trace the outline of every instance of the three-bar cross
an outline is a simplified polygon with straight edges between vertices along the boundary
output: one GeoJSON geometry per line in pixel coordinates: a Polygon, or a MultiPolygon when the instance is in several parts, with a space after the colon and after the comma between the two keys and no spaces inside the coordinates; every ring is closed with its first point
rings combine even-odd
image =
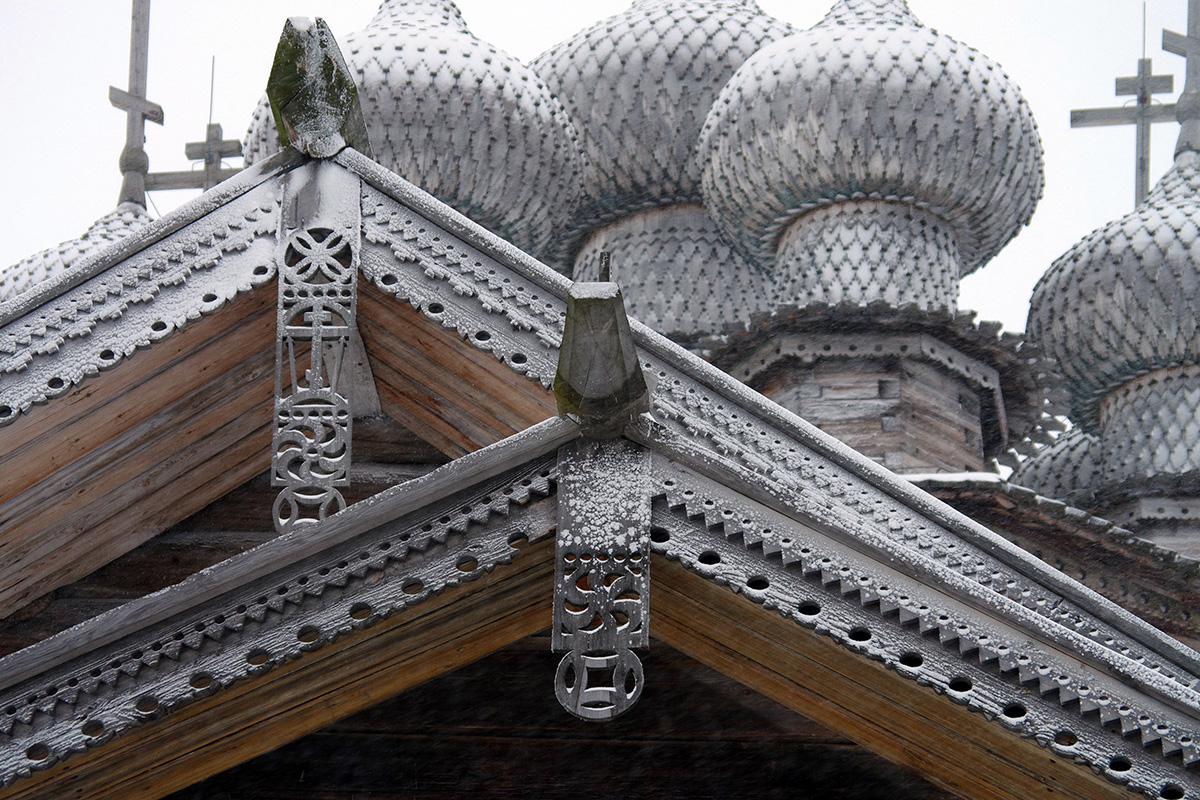
{"type": "Polygon", "coordinates": [[[1136,76],[1117,78],[1115,83],[1117,96],[1136,96],[1136,105],[1114,108],[1072,110],[1071,115],[1071,127],[1086,127],[1131,124],[1136,125],[1136,150],[1135,205],[1141,205],[1149,190],[1150,124],[1160,122],[1175,121],[1175,105],[1153,104],[1151,95],[1173,91],[1173,77],[1169,75],[1152,75],[1151,59],[1143,58],[1138,60],[1138,72],[1136,76]]]}
{"type": "Polygon", "coordinates": [[[207,190],[236,174],[239,170],[221,167],[222,158],[242,156],[241,142],[235,139],[222,140],[223,131],[221,124],[211,123],[207,125],[206,138],[203,142],[186,143],[185,154],[189,160],[204,160],[204,170],[170,172],[149,174],[146,178],[146,189],[151,190],[160,190],[198,188],[207,190]]]}

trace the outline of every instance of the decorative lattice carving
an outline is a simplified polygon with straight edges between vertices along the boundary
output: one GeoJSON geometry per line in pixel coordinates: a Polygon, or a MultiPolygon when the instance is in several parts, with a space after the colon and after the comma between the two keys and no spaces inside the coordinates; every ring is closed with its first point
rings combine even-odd
{"type": "Polygon", "coordinates": [[[642,664],[631,648],[649,646],[649,537],[650,503],[647,452],[623,439],[609,441],[579,441],[561,448],[554,614],[552,645],[556,652],[568,651],[558,666],[555,682],[556,695],[566,710],[582,719],[597,720],[615,718],[639,699],[643,685],[642,664]]]}
{"type": "Polygon", "coordinates": [[[166,339],[201,318],[212,314],[275,277],[273,256],[280,204],[275,185],[248,186],[235,184],[222,193],[193,202],[186,213],[191,223],[176,228],[177,221],[158,221],[122,242],[85,256],[90,267],[77,260],[76,284],[68,286],[49,279],[6,306],[9,316],[0,319],[0,427],[6,426],[47,401],[65,394],[89,378],[117,366],[138,351],[166,339]]]}
{"type": "Polygon", "coordinates": [[[274,504],[274,525],[281,532],[320,520],[346,507],[338,488],[349,484],[351,413],[347,388],[338,382],[343,363],[349,363],[352,333],[354,329],[357,256],[351,233],[322,227],[292,232],[285,241],[280,261],[274,448],[272,467],[272,485],[283,487],[274,504]],[[285,395],[285,381],[289,381],[290,393],[285,395]]]}

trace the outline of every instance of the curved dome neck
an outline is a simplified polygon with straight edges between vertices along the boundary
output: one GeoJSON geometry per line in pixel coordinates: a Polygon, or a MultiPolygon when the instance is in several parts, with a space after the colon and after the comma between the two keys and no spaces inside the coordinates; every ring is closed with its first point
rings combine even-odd
{"type": "Polygon", "coordinates": [[[1188,148],[1177,154],[1172,166],[1147,196],[1142,206],[1148,207],[1200,202],[1200,152],[1188,148]]]}
{"type": "Polygon", "coordinates": [[[895,308],[914,306],[925,311],[956,311],[961,263],[959,247],[953,224],[927,210],[895,202],[866,200],[837,203],[795,218],[780,239],[775,258],[774,269],[778,302],[803,307],[814,304],[836,305],[847,302],[864,307],[880,302],[895,308]]]}
{"type": "Polygon", "coordinates": [[[838,0],[816,27],[846,26],[861,27],[887,26],[924,27],[909,9],[906,0],[838,0]]]}
{"type": "Polygon", "coordinates": [[[459,10],[452,0],[383,0],[379,10],[361,33],[398,28],[410,28],[431,29],[444,28],[466,34],[470,33],[459,10]]]}

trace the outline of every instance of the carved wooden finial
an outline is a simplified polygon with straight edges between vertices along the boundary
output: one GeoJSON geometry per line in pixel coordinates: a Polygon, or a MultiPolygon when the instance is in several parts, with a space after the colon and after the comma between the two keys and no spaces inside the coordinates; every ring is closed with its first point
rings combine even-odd
{"type": "Polygon", "coordinates": [[[281,35],[267,87],[267,92],[281,142],[315,158],[330,158],[348,145],[369,156],[370,148],[358,97],[357,86],[326,23],[320,17],[314,21],[301,17],[288,19],[281,35]]]}
{"type": "Polygon", "coordinates": [[[577,418],[586,437],[600,439],[617,437],[636,416],[650,410],[647,386],[641,370],[619,287],[611,282],[576,283],[569,290],[565,328],[559,355],[558,369],[553,386],[559,413],[577,418]]]}

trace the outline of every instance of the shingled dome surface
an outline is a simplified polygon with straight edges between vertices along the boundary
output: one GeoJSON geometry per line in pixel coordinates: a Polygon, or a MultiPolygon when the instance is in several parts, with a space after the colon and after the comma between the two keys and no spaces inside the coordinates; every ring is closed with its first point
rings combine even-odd
{"type": "Polygon", "coordinates": [[[1086,236],[1053,264],[1034,289],[1028,325],[1030,336],[1055,358],[1072,400],[1072,418],[1086,429],[1097,430],[1100,404],[1110,391],[1139,376],[1161,368],[1200,364],[1200,186],[1200,154],[1185,150],[1139,208],[1086,236]]]}
{"type": "Polygon", "coordinates": [[[790,26],[766,15],[750,0],[638,0],[625,12],[599,22],[539,56],[532,65],[557,98],[561,99],[577,128],[588,160],[584,183],[586,201],[571,230],[578,231],[637,210],[672,204],[700,203],[699,169],[693,155],[704,117],[720,89],[739,66],[759,48],[794,31],[790,26]]]}
{"type": "Polygon", "coordinates": [[[1102,484],[1103,467],[1100,441],[1096,437],[1076,428],[1059,437],[1056,441],[1034,457],[1024,462],[1014,474],[1012,480],[1016,484],[1032,489],[1040,495],[1063,500],[1083,506],[1091,505],[1094,500],[1093,494],[1102,484]]]}
{"type": "Polygon", "coordinates": [[[133,203],[123,203],[95,222],[82,237],[70,240],[31,256],[15,264],[0,270],[0,303],[8,300],[40,283],[53,279],[80,261],[128,235],[152,220],[143,207],[133,203]]]}
{"type": "Polygon", "coordinates": [[[771,261],[780,237],[792,221],[820,207],[846,200],[874,200],[916,207],[944,220],[954,230],[960,274],[970,273],[991,258],[1029,219],[1042,190],[1042,149],[1032,116],[1016,85],[986,55],[920,24],[902,0],[839,0],[824,20],[811,29],[764,48],[745,63],[723,89],[708,118],[699,144],[705,201],[728,236],[760,263],[771,261]]]}
{"type": "MultiPolygon", "coordinates": [[[[580,186],[580,153],[574,129],[561,107],[529,67],[470,34],[457,7],[448,0],[386,0],[367,27],[344,38],[344,54],[357,79],[364,118],[375,159],[480,224],[529,252],[550,258],[549,245],[574,209],[580,186]]],[[[264,101],[256,112],[245,146],[247,163],[255,162],[280,149],[271,114],[264,101]]]]}

